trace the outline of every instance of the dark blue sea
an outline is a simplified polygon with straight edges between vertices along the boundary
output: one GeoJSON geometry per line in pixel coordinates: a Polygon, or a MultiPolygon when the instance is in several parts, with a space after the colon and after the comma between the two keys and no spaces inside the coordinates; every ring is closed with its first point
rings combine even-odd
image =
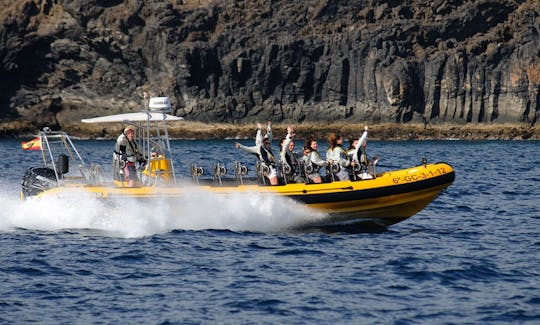
{"type": "MultiPolygon", "coordinates": [[[[120,324],[495,324],[540,324],[540,141],[429,141],[391,142],[369,141],[369,155],[381,157],[379,171],[416,165],[425,157],[431,162],[446,161],[456,169],[456,182],[424,210],[408,220],[382,230],[355,233],[291,232],[284,225],[305,216],[305,210],[293,203],[281,201],[273,202],[257,196],[220,198],[195,196],[186,204],[174,209],[159,202],[127,202],[113,206],[91,199],[19,201],[20,179],[28,167],[39,165],[40,153],[21,151],[19,140],[1,140],[2,157],[0,175],[0,323],[79,324],[107,323],[120,324]]],[[[177,173],[187,178],[189,163],[198,163],[209,168],[214,162],[253,161],[234,148],[234,141],[179,141],[172,142],[176,157],[175,166],[177,173]]],[[[113,141],[77,141],[82,156],[104,165],[103,172],[109,173],[113,141]]]]}

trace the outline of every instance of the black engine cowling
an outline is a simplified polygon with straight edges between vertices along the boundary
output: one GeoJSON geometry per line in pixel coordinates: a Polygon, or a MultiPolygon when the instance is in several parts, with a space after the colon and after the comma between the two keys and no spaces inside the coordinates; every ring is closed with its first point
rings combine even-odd
{"type": "Polygon", "coordinates": [[[57,182],[55,173],[53,169],[44,167],[33,167],[28,169],[25,173],[23,177],[22,186],[22,193],[24,197],[34,196],[46,190],[56,186],[57,182]]]}

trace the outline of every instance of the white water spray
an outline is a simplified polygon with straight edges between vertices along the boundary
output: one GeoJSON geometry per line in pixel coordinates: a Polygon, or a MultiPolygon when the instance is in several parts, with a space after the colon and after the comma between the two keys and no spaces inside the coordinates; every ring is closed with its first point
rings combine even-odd
{"type": "Polygon", "coordinates": [[[5,204],[0,213],[0,231],[10,231],[17,228],[51,231],[70,229],[88,229],[99,230],[108,236],[129,237],[139,237],[162,233],[177,229],[190,230],[217,229],[226,229],[236,231],[251,231],[270,232],[285,231],[294,226],[326,216],[288,198],[256,193],[242,193],[220,194],[211,193],[194,188],[185,197],[172,199],[161,198],[144,200],[130,199],[100,199],[88,193],[77,193],[62,197],[32,198],[22,201],[12,193],[0,193],[0,198],[5,204]]]}

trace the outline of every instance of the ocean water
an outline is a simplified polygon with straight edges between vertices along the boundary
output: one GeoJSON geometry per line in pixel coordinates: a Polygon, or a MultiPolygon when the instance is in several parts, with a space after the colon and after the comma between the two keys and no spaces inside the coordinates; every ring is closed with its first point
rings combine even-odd
{"type": "MultiPolygon", "coordinates": [[[[144,203],[133,201],[114,206],[86,197],[75,197],[68,202],[56,199],[19,201],[18,194],[23,171],[38,163],[40,153],[20,151],[19,140],[1,140],[0,147],[3,157],[0,172],[0,248],[0,323],[81,324],[97,323],[182,324],[218,323],[223,324],[329,324],[540,324],[540,142],[478,141],[369,142],[369,154],[381,157],[380,171],[418,164],[423,156],[432,162],[446,161],[455,167],[456,182],[421,213],[384,231],[352,233],[287,232],[287,225],[308,213],[303,207],[285,200],[269,201],[256,195],[249,198],[232,196],[225,199],[194,194],[189,201],[177,207],[160,202],[144,203]]],[[[189,178],[187,165],[194,162],[209,168],[214,162],[253,161],[233,147],[235,141],[173,141],[177,173],[189,178]]],[[[79,141],[81,155],[108,166],[113,143],[109,141],[79,141]]]]}

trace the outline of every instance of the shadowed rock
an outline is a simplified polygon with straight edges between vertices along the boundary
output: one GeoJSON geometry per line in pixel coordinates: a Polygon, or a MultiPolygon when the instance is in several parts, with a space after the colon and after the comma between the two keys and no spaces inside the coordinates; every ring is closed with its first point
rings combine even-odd
{"type": "Polygon", "coordinates": [[[232,122],[272,121],[295,122],[328,120],[352,122],[489,123],[523,122],[535,125],[540,111],[540,78],[539,1],[464,1],[460,0],[412,1],[340,1],[336,0],[302,1],[225,1],[59,0],[0,0],[0,88],[0,117],[5,121],[25,121],[25,128],[35,128],[46,124],[55,128],[69,128],[85,117],[137,110],[141,107],[143,93],[169,95],[175,105],[175,114],[197,121],[232,122]]]}

